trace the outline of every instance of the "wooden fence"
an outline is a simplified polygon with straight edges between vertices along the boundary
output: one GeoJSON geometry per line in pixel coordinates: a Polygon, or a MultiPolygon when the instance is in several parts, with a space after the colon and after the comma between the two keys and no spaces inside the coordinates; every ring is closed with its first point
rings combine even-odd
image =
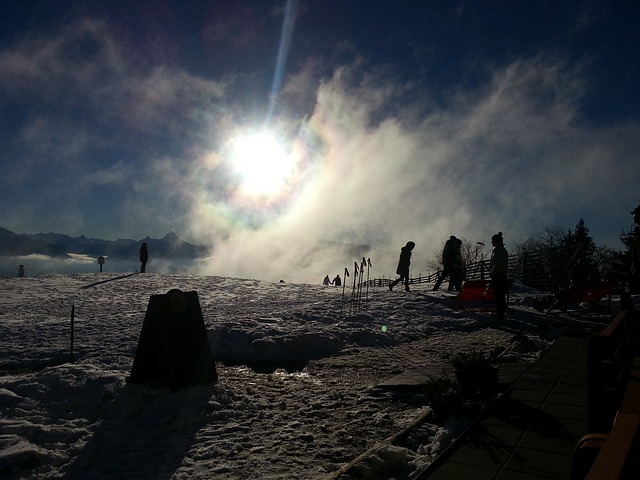
{"type": "MultiPolygon", "coordinates": [[[[569,272],[577,260],[576,254],[577,250],[571,249],[561,253],[554,251],[542,251],[528,252],[518,255],[509,255],[508,260],[508,268],[509,276],[517,282],[543,291],[554,292],[561,288],[566,287],[570,283],[569,272]]],[[[464,280],[481,280],[489,278],[489,259],[467,264],[464,269],[464,280]]],[[[434,283],[442,271],[438,271],[424,276],[410,277],[410,285],[434,283]]],[[[386,287],[394,278],[384,278],[369,279],[368,285],[374,287],[386,287]]],[[[363,281],[361,285],[367,285],[367,281],[363,281]]]]}
{"type": "MultiPolygon", "coordinates": [[[[489,260],[485,260],[467,264],[463,274],[465,280],[475,280],[489,278],[489,260]]],[[[438,277],[442,272],[440,270],[427,275],[420,275],[417,277],[410,277],[409,285],[435,283],[438,277]]],[[[384,278],[370,279],[368,283],[370,286],[385,287],[389,285],[395,278],[384,278]]],[[[509,272],[513,271],[517,263],[517,256],[509,256],[509,272]]],[[[367,286],[367,280],[361,283],[367,286]]]]}

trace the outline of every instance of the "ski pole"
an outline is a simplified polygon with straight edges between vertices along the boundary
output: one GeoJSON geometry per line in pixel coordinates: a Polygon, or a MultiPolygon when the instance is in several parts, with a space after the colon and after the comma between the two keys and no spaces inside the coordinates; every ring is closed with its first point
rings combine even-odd
{"type": "Polygon", "coordinates": [[[346,283],[346,278],[350,277],[349,276],[349,273],[347,268],[345,266],[344,272],[344,276],[343,287],[341,303],[341,310],[340,315],[342,319],[344,304],[344,298],[346,283]]]}
{"type": "Polygon", "coordinates": [[[364,271],[364,269],[366,262],[365,258],[363,256],[362,262],[360,266],[360,271],[358,287],[357,306],[358,312],[360,309],[362,297],[362,282],[364,271]]]}
{"type": "Polygon", "coordinates": [[[356,292],[356,282],[358,275],[358,266],[357,262],[354,262],[354,277],[353,282],[352,295],[349,314],[351,316],[353,311],[355,313],[354,305],[356,292]]]}
{"type": "Polygon", "coordinates": [[[369,280],[369,275],[370,269],[372,266],[370,258],[368,258],[367,261],[367,281],[365,299],[365,310],[368,311],[368,298],[369,280]]]}

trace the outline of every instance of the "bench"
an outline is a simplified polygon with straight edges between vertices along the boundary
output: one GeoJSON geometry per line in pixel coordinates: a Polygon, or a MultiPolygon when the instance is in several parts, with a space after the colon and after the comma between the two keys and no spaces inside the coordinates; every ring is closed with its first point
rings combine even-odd
{"type": "Polygon", "coordinates": [[[623,400],[634,361],[637,338],[636,324],[630,311],[621,311],[615,315],[607,327],[598,334],[592,335],[588,341],[587,377],[588,395],[588,432],[606,433],[610,429],[616,414],[623,400]]]}
{"type": "Polygon", "coordinates": [[[601,435],[602,439],[596,450],[597,454],[586,476],[586,480],[633,479],[640,479],[640,378],[635,378],[626,391],[624,404],[618,411],[611,429],[608,434],[601,435]]]}
{"type": "Polygon", "coordinates": [[[606,296],[610,296],[615,286],[609,282],[599,282],[597,283],[573,283],[564,291],[558,293],[556,299],[546,312],[547,314],[556,309],[566,311],[568,305],[578,305],[582,303],[587,303],[595,305],[606,296]]]}
{"type": "MultiPolygon", "coordinates": [[[[460,291],[454,299],[452,307],[459,302],[467,302],[476,301],[482,303],[495,302],[495,293],[492,282],[491,280],[467,280],[464,283],[460,291]]],[[[513,279],[508,279],[507,290],[507,303],[508,305],[509,291],[514,281],[513,279]]]]}
{"type": "Polygon", "coordinates": [[[615,315],[609,325],[601,332],[590,337],[588,343],[587,381],[588,385],[588,435],[583,436],[575,447],[572,464],[572,479],[611,479],[640,478],[640,371],[634,371],[634,362],[636,358],[638,337],[638,312],[622,311],[615,315]]]}

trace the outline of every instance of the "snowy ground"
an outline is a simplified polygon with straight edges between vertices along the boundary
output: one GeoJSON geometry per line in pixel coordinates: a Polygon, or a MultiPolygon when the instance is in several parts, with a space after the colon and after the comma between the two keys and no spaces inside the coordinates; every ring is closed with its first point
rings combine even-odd
{"type": "Polygon", "coordinates": [[[429,291],[430,285],[416,285],[411,293],[371,287],[359,315],[341,315],[343,288],[185,275],[151,274],[122,277],[118,274],[82,274],[0,279],[0,475],[8,479],[218,479],[275,478],[308,479],[326,478],[374,446],[380,446],[359,469],[370,478],[414,478],[461,429],[465,421],[452,419],[444,425],[423,423],[412,447],[387,445],[383,441],[429,411],[428,401],[421,392],[399,392],[376,388],[377,384],[407,369],[445,364],[447,356],[471,348],[488,352],[497,347],[507,348],[504,361],[532,362],[569,324],[590,321],[541,315],[529,307],[533,293],[516,286],[511,296],[511,320],[495,321],[488,312],[451,309],[452,293],[429,291]],[[211,386],[182,388],[176,392],[127,383],[149,299],[151,294],[163,294],[174,288],[197,291],[220,380],[211,386]],[[71,305],[75,306],[75,363],[69,362],[71,305]],[[513,338],[518,335],[529,337],[528,348],[514,349],[513,338]]]}

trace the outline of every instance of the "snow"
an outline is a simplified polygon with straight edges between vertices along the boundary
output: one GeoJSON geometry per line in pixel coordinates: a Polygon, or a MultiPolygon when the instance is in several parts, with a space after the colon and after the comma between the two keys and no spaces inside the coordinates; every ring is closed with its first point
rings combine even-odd
{"type": "Polygon", "coordinates": [[[504,347],[503,361],[533,362],[567,326],[589,320],[542,316],[530,307],[535,292],[516,286],[511,296],[512,320],[496,322],[487,311],[451,309],[452,294],[416,284],[411,293],[370,287],[357,314],[349,316],[350,289],[303,284],[273,283],[247,279],[149,273],[125,276],[121,274],[72,274],[0,279],[0,473],[6,479],[137,479],[352,478],[347,474],[335,474],[355,459],[357,473],[368,478],[413,478],[466,427],[469,420],[453,417],[441,425],[432,422],[428,400],[421,391],[397,391],[375,387],[379,383],[409,369],[445,364],[448,356],[471,348],[487,352],[504,347]],[[150,295],[166,293],[173,288],[197,292],[220,380],[215,385],[185,387],[172,393],[167,389],[127,383],[150,295]],[[421,417],[425,417],[400,446],[388,440],[421,417]],[[70,356],[71,306],[75,311],[74,362],[70,356]]]}

